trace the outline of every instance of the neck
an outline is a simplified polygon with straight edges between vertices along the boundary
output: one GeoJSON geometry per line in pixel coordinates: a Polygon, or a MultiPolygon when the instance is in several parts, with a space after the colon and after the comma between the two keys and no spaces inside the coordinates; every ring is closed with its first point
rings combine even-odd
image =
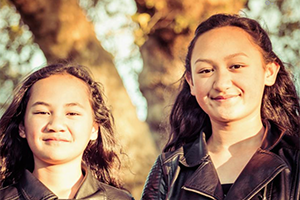
{"type": "Polygon", "coordinates": [[[208,146],[213,148],[209,149],[215,151],[227,149],[232,148],[239,148],[241,145],[244,149],[246,146],[254,146],[258,148],[261,144],[264,133],[264,128],[261,120],[243,121],[245,122],[241,121],[227,123],[223,123],[211,121],[212,127],[212,134],[208,141],[208,146]]]}
{"type": "Polygon", "coordinates": [[[245,121],[241,120],[237,122],[223,123],[216,123],[213,121],[211,121],[212,127],[212,133],[211,137],[207,141],[208,152],[216,169],[221,183],[233,183],[237,178],[258,148],[261,146],[264,134],[264,128],[261,120],[249,120],[245,121]]]}
{"type": "Polygon", "coordinates": [[[81,162],[79,163],[73,163],[49,165],[44,165],[35,160],[35,168],[32,174],[56,195],[61,199],[69,199],[74,197],[81,184],[83,177],[81,166],[81,162]]]}

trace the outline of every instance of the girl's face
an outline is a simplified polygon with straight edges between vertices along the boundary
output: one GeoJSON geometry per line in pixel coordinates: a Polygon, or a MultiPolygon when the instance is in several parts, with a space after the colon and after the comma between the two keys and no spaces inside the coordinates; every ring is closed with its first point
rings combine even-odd
{"type": "Polygon", "coordinates": [[[53,75],[47,78],[39,80],[32,86],[29,100],[26,109],[24,120],[24,126],[20,126],[20,136],[27,139],[29,146],[33,153],[35,165],[39,165],[60,164],[76,160],[80,163],[84,151],[90,139],[97,139],[98,127],[94,122],[93,111],[89,99],[89,91],[87,85],[81,80],[69,74],[61,74],[59,75],[53,75]]]}
{"type": "Polygon", "coordinates": [[[250,120],[261,119],[260,112],[263,93],[266,85],[271,86],[275,81],[279,67],[276,63],[272,63],[265,65],[259,48],[252,40],[251,36],[243,30],[237,27],[228,26],[211,30],[201,35],[197,40],[191,58],[191,74],[187,74],[186,78],[190,86],[191,94],[195,96],[199,105],[209,116],[212,121],[217,122],[229,122],[243,119],[250,120]]]}

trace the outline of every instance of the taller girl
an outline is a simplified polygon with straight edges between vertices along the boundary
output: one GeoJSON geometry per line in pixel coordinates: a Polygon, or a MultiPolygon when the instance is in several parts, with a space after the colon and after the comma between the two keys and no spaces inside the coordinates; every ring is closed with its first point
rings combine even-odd
{"type": "Polygon", "coordinates": [[[234,15],[216,14],[199,25],[188,49],[185,66],[186,70],[183,77],[181,90],[177,97],[170,116],[171,134],[163,153],[158,158],[148,178],[143,194],[143,199],[215,199],[219,200],[224,199],[267,199],[278,200],[289,199],[298,200],[300,196],[300,153],[299,149],[300,129],[300,110],[299,99],[292,81],[282,62],[273,51],[271,43],[267,34],[256,21],[234,15]]]}

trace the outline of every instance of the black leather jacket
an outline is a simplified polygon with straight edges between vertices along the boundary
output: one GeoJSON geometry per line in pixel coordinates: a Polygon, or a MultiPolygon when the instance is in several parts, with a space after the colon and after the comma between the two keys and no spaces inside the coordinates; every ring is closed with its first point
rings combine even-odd
{"type": "MultiPolygon", "coordinates": [[[[26,170],[20,181],[17,184],[0,189],[0,200],[52,200],[59,198],[54,194],[47,188],[37,179],[32,175],[32,173],[26,170]]],[[[87,170],[82,184],[74,198],[75,199],[88,199],[93,200],[91,199],[104,200],[133,200],[131,195],[125,191],[106,184],[100,182],[92,176],[90,171],[87,170]]]]}
{"type": "Polygon", "coordinates": [[[223,191],[216,171],[206,149],[205,134],[201,132],[199,139],[193,143],[187,144],[173,152],[162,153],[156,161],[149,174],[142,196],[142,200],[180,200],[207,200],[211,199],[218,200],[256,200],[260,199],[267,200],[300,200],[300,163],[299,138],[289,136],[284,134],[284,130],[268,123],[266,128],[267,136],[264,140],[261,146],[253,156],[234,183],[226,196],[223,195],[223,191]]]}

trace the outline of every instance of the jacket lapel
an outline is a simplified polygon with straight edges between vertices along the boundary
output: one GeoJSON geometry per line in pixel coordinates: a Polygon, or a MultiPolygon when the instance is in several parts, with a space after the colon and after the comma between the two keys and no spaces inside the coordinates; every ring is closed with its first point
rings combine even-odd
{"type": "Polygon", "coordinates": [[[180,163],[186,167],[194,167],[198,166],[197,170],[190,177],[184,184],[183,189],[187,191],[194,192],[213,199],[219,199],[217,200],[223,199],[223,193],[222,189],[217,173],[213,164],[208,154],[208,149],[207,151],[205,136],[204,132],[201,132],[200,135],[199,140],[194,143],[185,154],[180,160],[180,163]]]}
{"type": "Polygon", "coordinates": [[[90,196],[94,196],[92,195],[97,194],[97,196],[98,200],[106,199],[105,192],[104,193],[105,189],[102,186],[102,184],[92,176],[90,169],[88,169],[83,163],[82,168],[83,170],[85,175],[75,197],[77,199],[87,199],[85,198],[91,199],[95,199],[90,196]]]}
{"type": "Polygon", "coordinates": [[[258,149],[258,151],[254,154],[252,158],[243,170],[236,181],[227,194],[226,199],[251,199],[255,195],[281,172],[288,167],[284,161],[279,157],[277,155],[265,150],[258,149]]]}
{"type": "Polygon", "coordinates": [[[195,172],[185,183],[183,187],[183,189],[200,194],[204,196],[209,197],[212,199],[219,199],[217,200],[223,199],[223,193],[221,185],[216,171],[209,157],[207,157],[207,160],[203,161],[203,162],[198,168],[195,172]]]}
{"type": "MultiPolygon", "coordinates": [[[[268,121],[266,123],[266,137],[265,137],[261,147],[257,151],[243,170],[228,193],[225,199],[250,199],[254,196],[279,174],[279,173],[288,168],[287,163],[278,156],[270,151],[272,149],[277,145],[283,136],[285,131],[281,128],[271,130],[272,127],[268,121]]],[[[200,132],[199,140],[194,142],[192,145],[187,147],[188,151],[184,151],[184,155],[180,158],[180,163],[186,167],[194,167],[199,166],[189,179],[185,183],[183,187],[184,190],[197,193],[212,199],[223,199],[223,191],[215,168],[208,154],[204,132],[200,132]]]]}
{"type": "Polygon", "coordinates": [[[38,199],[57,199],[59,198],[55,195],[44,185],[36,178],[32,175],[32,173],[27,170],[25,170],[23,175],[20,181],[20,188],[23,195],[27,200],[38,199]]]}
{"type": "Polygon", "coordinates": [[[285,130],[278,126],[271,126],[270,122],[265,121],[266,129],[265,137],[263,141],[261,146],[253,156],[243,170],[227,194],[226,199],[250,199],[260,191],[279,174],[279,173],[288,168],[288,167],[285,161],[277,155],[271,151],[281,140],[281,139],[285,134],[285,130]],[[243,187],[243,190],[239,189],[243,187]]]}

